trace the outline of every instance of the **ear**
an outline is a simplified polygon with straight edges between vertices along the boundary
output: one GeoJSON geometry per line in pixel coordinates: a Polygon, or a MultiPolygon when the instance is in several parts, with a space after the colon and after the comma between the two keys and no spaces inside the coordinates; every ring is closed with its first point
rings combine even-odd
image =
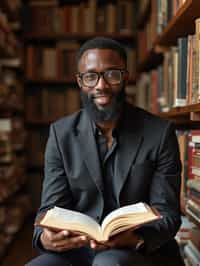
{"type": "Polygon", "coordinates": [[[81,88],[82,86],[82,84],[79,74],[76,74],[76,79],[79,87],[81,88]]]}

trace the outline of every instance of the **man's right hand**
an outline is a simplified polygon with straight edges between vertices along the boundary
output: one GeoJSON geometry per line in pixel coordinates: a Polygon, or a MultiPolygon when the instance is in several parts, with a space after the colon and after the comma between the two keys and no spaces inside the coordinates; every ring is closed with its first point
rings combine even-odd
{"type": "Polygon", "coordinates": [[[89,244],[89,242],[86,236],[80,236],[74,235],[68,231],[64,230],[57,232],[44,228],[42,233],[40,237],[40,240],[43,247],[47,250],[55,251],[58,252],[62,252],[75,248],[79,248],[85,246],[89,244]]]}

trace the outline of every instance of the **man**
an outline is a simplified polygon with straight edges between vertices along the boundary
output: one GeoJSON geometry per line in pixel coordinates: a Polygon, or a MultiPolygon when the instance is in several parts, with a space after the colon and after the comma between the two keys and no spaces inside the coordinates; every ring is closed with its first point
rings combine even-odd
{"type": "Polygon", "coordinates": [[[82,110],[68,117],[59,120],[51,125],[50,132],[45,154],[45,175],[43,187],[41,206],[38,215],[55,206],[79,211],[92,217],[99,222],[111,211],[121,206],[138,202],[145,202],[154,207],[160,212],[163,218],[134,231],[130,230],[119,234],[105,243],[101,244],[88,239],[84,236],[79,236],[67,231],[55,232],[47,229],[35,228],[33,239],[34,246],[43,253],[27,265],[56,266],[60,265],[87,266],[146,266],[183,265],[174,237],[180,225],[180,212],[179,199],[181,167],[177,140],[171,124],[141,109],[128,105],[125,100],[125,88],[128,78],[126,53],[119,43],[113,40],[105,38],[96,38],[86,42],[79,50],[77,58],[77,81],[80,87],[83,106],[82,110]]]}

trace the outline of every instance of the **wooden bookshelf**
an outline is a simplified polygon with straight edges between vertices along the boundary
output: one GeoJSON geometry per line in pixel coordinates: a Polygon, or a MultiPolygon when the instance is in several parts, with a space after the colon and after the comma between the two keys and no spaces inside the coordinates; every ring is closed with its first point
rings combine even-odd
{"type": "Polygon", "coordinates": [[[180,8],[177,12],[177,14],[173,17],[164,30],[159,36],[155,39],[154,46],[159,45],[167,46],[176,44],[179,37],[188,36],[186,35],[193,34],[195,31],[195,27],[194,20],[200,16],[200,1],[191,0],[187,0],[180,8]]]}
{"type": "Polygon", "coordinates": [[[197,104],[189,105],[182,107],[177,107],[173,108],[168,112],[163,112],[159,114],[161,117],[174,120],[176,121],[177,120],[183,119],[182,122],[185,121],[185,122],[196,121],[200,121],[200,103],[197,104]]]}
{"type": "MultiPolygon", "coordinates": [[[[193,189],[195,193],[194,199],[190,198],[189,187],[191,181],[199,178],[199,150],[197,147],[199,143],[197,136],[199,137],[200,121],[199,83],[198,75],[200,70],[196,70],[195,67],[199,67],[199,62],[195,61],[199,52],[199,47],[196,43],[197,39],[199,43],[199,25],[195,24],[195,20],[200,17],[200,1],[196,0],[186,0],[179,8],[166,25],[166,20],[161,21],[152,19],[154,14],[157,19],[157,6],[152,12],[151,8],[148,15],[150,17],[149,21],[145,22],[145,28],[140,32],[141,40],[147,40],[145,47],[152,47],[144,56],[144,60],[140,63],[137,69],[139,73],[149,72],[139,76],[144,77],[140,84],[144,84],[144,88],[153,90],[147,93],[149,98],[145,103],[146,108],[163,118],[174,122],[180,149],[180,157],[182,165],[181,188],[181,197],[180,202],[182,215],[183,214],[200,229],[199,219],[195,219],[195,213],[199,217],[199,208],[194,209],[194,213],[189,214],[187,209],[188,199],[193,200],[199,206],[199,195],[198,197],[199,188],[194,184],[193,189]],[[149,29],[155,23],[156,31],[150,32],[150,38],[148,35],[149,29]],[[163,61],[158,59],[157,50],[163,54],[163,61]],[[152,107],[155,103],[155,113],[152,107]],[[187,38],[183,37],[196,34],[187,38]],[[163,112],[158,113],[158,110],[163,110],[163,112]],[[176,105],[180,107],[171,107],[176,105]]],[[[165,10],[167,19],[172,16],[173,12],[168,14],[169,9],[165,10]]],[[[157,1],[151,0],[153,5],[157,1]]],[[[176,1],[171,1],[172,5],[176,1]]],[[[139,54],[141,59],[143,54],[139,54]]]]}
{"type": "Polygon", "coordinates": [[[25,186],[27,181],[25,155],[25,132],[23,120],[24,111],[23,100],[23,78],[18,70],[22,66],[18,65],[21,60],[18,50],[22,47],[19,44],[19,36],[16,36],[10,25],[10,20],[14,21],[16,14],[19,20],[18,11],[11,10],[7,0],[2,0],[0,3],[1,14],[0,31],[1,38],[0,47],[0,63],[1,67],[0,80],[0,140],[5,150],[0,155],[0,208],[6,210],[6,216],[5,219],[1,212],[1,230],[0,235],[1,239],[0,256],[0,262],[3,257],[9,245],[15,237],[15,233],[19,230],[30,210],[29,199],[25,186]],[[14,209],[16,214],[18,212],[14,219],[12,217],[14,209]],[[11,230],[9,232],[9,226],[12,226],[11,230]],[[11,225],[11,219],[13,220],[11,225]]]}
{"type": "Polygon", "coordinates": [[[45,119],[36,118],[34,119],[27,119],[26,122],[27,125],[40,126],[48,126],[52,123],[57,120],[57,118],[45,119]]]}
{"type": "Polygon", "coordinates": [[[167,46],[176,45],[179,37],[186,36],[190,34],[194,34],[195,28],[195,24],[194,22],[196,18],[200,17],[200,1],[192,0],[187,0],[179,9],[176,14],[169,22],[161,34],[156,36],[150,51],[148,51],[143,61],[139,64],[138,68],[138,72],[142,72],[147,71],[153,69],[162,63],[161,55],[157,51],[159,47],[162,52],[162,46],[166,47],[167,46]]]}

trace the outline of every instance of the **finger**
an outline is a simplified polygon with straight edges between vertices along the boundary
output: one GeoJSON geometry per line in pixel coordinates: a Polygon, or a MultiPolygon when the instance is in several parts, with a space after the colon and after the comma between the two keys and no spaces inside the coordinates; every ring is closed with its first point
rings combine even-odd
{"type": "Polygon", "coordinates": [[[58,240],[53,242],[52,244],[54,248],[59,248],[66,247],[68,249],[76,247],[80,247],[84,245],[88,244],[88,241],[86,237],[84,236],[77,236],[75,237],[69,237],[63,240],[58,240]]]}
{"type": "Polygon", "coordinates": [[[90,242],[90,246],[92,249],[99,250],[104,250],[108,248],[108,246],[104,244],[96,242],[96,241],[91,240],[90,242]]]}
{"type": "Polygon", "coordinates": [[[70,232],[66,230],[65,230],[51,234],[51,241],[54,241],[52,242],[57,241],[58,241],[68,238],[70,236],[70,232]]]}

